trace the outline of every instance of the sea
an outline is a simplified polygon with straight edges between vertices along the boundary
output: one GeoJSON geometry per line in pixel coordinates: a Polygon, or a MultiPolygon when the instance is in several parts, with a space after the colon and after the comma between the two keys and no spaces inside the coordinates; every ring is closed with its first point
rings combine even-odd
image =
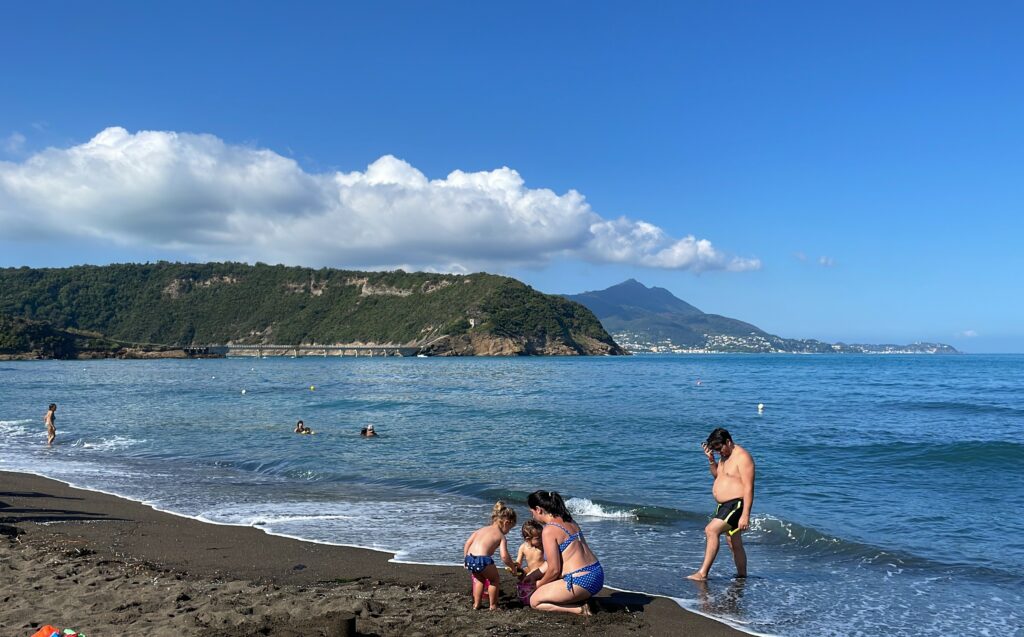
{"type": "MultiPolygon", "coordinates": [[[[254,526],[277,535],[388,551],[400,562],[460,564],[464,540],[487,522],[492,503],[504,499],[527,520],[526,494],[537,489],[560,491],[603,565],[609,587],[671,597],[684,607],[753,634],[800,636],[843,635],[1024,635],[1024,355],[642,355],[592,358],[245,358],[206,360],[0,362],[0,469],[36,473],[210,522],[254,526]],[[705,526],[715,506],[701,443],[715,427],[725,427],[756,459],[756,494],[750,531],[744,535],[751,577],[738,580],[725,544],[706,584],[685,580],[702,562],[705,526]],[[46,449],[43,416],[49,402],[57,402],[57,444],[46,449]],[[292,433],[298,418],[317,433],[308,437],[292,433]],[[359,437],[367,423],[381,433],[374,440],[359,437]]],[[[520,541],[516,529],[508,537],[513,551],[520,541]]]]}

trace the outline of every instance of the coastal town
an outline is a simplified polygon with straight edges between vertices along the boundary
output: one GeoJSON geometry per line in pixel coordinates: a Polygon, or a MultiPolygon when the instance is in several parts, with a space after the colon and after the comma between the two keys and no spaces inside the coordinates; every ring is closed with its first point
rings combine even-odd
{"type": "Polygon", "coordinates": [[[812,339],[787,339],[771,336],[766,337],[755,333],[743,336],[716,334],[705,334],[705,343],[693,345],[675,343],[669,338],[656,338],[646,334],[631,332],[616,332],[611,335],[618,344],[631,353],[638,354],[707,354],[730,353],[785,353],[798,354],[821,353],[862,354],[955,354],[959,352],[951,346],[937,343],[919,342],[906,345],[884,344],[864,344],[828,343],[812,339]]]}

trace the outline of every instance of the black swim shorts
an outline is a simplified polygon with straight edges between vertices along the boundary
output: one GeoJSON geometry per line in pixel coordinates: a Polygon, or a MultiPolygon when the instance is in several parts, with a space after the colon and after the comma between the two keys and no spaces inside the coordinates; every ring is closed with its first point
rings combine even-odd
{"type": "Polygon", "coordinates": [[[744,504],[742,498],[737,498],[723,503],[719,503],[712,517],[723,520],[729,527],[729,534],[732,535],[738,531],[738,522],[742,514],[744,504]]]}

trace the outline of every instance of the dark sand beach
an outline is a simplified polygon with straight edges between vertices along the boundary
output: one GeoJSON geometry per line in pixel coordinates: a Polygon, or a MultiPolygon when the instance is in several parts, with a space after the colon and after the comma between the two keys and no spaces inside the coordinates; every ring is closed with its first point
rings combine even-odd
{"type": "Polygon", "coordinates": [[[318,544],[269,535],[256,528],[210,524],[158,511],[141,504],[105,494],[72,488],[56,481],[28,474],[0,472],[0,634],[26,637],[43,624],[79,629],[92,637],[128,632],[153,636],[214,635],[274,635],[304,637],[336,634],[340,619],[355,615],[357,635],[659,635],[743,635],[726,625],[686,611],[669,599],[605,590],[595,599],[595,615],[587,618],[541,613],[523,608],[514,596],[514,578],[502,579],[501,612],[473,611],[470,607],[467,576],[463,568],[389,563],[390,555],[370,550],[318,544]]]}

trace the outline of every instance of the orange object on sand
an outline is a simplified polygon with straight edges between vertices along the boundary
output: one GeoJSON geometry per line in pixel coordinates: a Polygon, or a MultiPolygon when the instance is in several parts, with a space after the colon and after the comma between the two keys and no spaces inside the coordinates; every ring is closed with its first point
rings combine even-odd
{"type": "Polygon", "coordinates": [[[55,633],[61,633],[60,629],[49,625],[45,625],[30,637],[51,637],[55,633]]]}

